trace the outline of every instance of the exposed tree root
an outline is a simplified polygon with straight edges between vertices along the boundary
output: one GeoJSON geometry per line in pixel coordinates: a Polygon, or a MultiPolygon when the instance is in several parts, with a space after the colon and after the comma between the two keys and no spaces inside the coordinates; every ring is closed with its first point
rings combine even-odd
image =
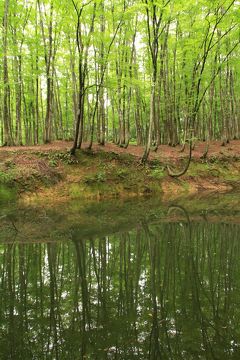
{"type": "Polygon", "coordinates": [[[179,172],[177,172],[175,173],[173,169],[171,169],[168,165],[167,168],[169,176],[174,177],[179,177],[184,175],[187,171],[190,165],[192,157],[192,141],[190,141],[189,146],[189,155],[188,160],[185,167],[184,168],[184,169],[179,172]]]}

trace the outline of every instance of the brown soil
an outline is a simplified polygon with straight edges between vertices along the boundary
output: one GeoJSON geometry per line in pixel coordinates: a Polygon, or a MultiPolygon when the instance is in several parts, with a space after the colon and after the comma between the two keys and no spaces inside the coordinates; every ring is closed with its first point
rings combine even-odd
{"type": "MultiPolygon", "coordinates": [[[[220,141],[213,141],[209,144],[208,157],[216,157],[221,158],[230,156],[231,157],[235,156],[240,158],[240,140],[235,140],[228,144],[224,147],[220,141]]],[[[149,158],[151,160],[157,159],[164,162],[168,160],[175,162],[179,159],[187,157],[189,152],[188,147],[186,145],[184,152],[181,152],[182,146],[171,147],[167,145],[162,145],[158,148],[157,152],[151,151],[149,158]]],[[[121,148],[113,144],[107,144],[106,146],[102,147],[98,145],[94,145],[93,149],[96,150],[111,151],[119,153],[128,153],[140,158],[144,151],[144,147],[140,146],[130,145],[127,149],[121,148]]],[[[206,149],[206,142],[197,142],[193,151],[193,159],[200,159],[203,155],[206,149]]]]}
{"type": "MultiPolygon", "coordinates": [[[[49,144],[30,146],[2,147],[0,149],[0,153],[8,152],[29,151],[43,152],[54,151],[64,151],[70,150],[73,142],[61,141],[56,141],[49,144]]],[[[240,140],[234,140],[225,146],[222,146],[222,141],[211,141],[209,145],[208,157],[216,157],[220,158],[233,157],[240,158],[240,140]]],[[[189,151],[187,145],[183,153],[181,150],[181,146],[171,147],[167,145],[161,145],[156,152],[151,150],[149,158],[151,160],[157,159],[164,162],[170,160],[177,163],[177,160],[187,157],[189,151]]],[[[93,144],[93,150],[97,152],[98,151],[113,152],[119,154],[130,154],[138,158],[142,157],[144,150],[144,146],[129,145],[127,149],[123,148],[111,143],[108,143],[104,146],[93,144]]],[[[193,151],[193,159],[200,159],[204,153],[206,148],[206,142],[197,142],[193,151]]],[[[86,149],[88,144],[84,143],[82,148],[86,149]]]]}

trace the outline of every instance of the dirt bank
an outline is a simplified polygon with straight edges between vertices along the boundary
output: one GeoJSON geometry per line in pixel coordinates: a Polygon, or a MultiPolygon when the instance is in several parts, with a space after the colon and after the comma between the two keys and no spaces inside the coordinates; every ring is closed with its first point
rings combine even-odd
{"type": "Polygon", "coordinates": [[[40,198],[51,197],[54,202],[64,201],[73,198],[95,199],[120,197],[125,198],[137,196],[160,194],[164,197],[171,198],[186,195],[192,195],[202,193],[221,193],[240,190],[239,174],[240,166],[240,141],[234,141],[226,147],[221,147],[219,142],[210,143],[207,159],[201,159],[205,147],[204,143],[196,144],[193,154],[193,160],[187,173],[183,177],[176,179],[169,177],[166,168],[169,164],[179,168],[183,167],[187,157],[187,149],[184,153],[179,152],[180,148],[173,148],[166,146],[161,146],[157,152],[151,152],[149,163],[143,166],[139,162],[143,151],[141,147],[130,145],[128,149],[120,148],[112,144],[108,144],[104,147],[95,144],[92,151],[83,150],[77,152],[75,157],[70,156],[69,151],[72,143],[62,142],[56,142],[52,144],[30,147],[0,148],[0,183],[16,189],[18,194],[26,199],[30,199],[34,196],[40,198]]]}

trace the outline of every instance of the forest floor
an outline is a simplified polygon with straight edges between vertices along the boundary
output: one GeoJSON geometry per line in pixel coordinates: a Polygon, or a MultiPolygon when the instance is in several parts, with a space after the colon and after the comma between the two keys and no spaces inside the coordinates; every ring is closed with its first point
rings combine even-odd
{"type": "Polygon", "coordinates": [[[175,168],[181,169],[186,161],[189,151],[187,145],[184,152],[180,152],[180,146],[172,147],[165,145],[161,145],[157,152],[151,151],[148,163],[144,166],[140,165],[140,160],[144,151],[143,147],[132,145],[125,149],[109,143],[104,146],[94,144],[92,151],[87,150],[87,144],[83,144],[83,151],[78,151],[74,158],[69,154],[72,142],[60,141],[44,145],[0,148],[0,183],[15,188],[21,196],[30,200],[34,197],[43,198],[49,197],[56,201],[64,201],[70,198],[100,199],[104,198],[129,197],[144,195],[160,194],[169,198],[192,195],[202,193],[222,193],[240,190],[239,174],[240,168],[240,140],[234,140],[225,147],[221,146],[221,142],[215,141],[210,143],[207,159],[201,159],[207,143],[196,142],[193,154],[193,158],[188,172],[180,178],[171,178],[168,174],[166,169],[167,165],[171,165],[175,168]]]}
{"type": "MultiPolygon", "coordinates": [[[[37,152],[60,151],[69,151],[72,145],[72,142],[62,141],[55,141],[54,143],[31,146],[0,147],[0,153],[24,151],[30,152],[32,151],[37,152]]],[[[209,143],[208,158],[216,157],[220,159],[224,157],[240,157],[240,140],[233,140],[225,146],[223,146],[221,141],[212,141],[209,143]]],[[[172,147],[167,145],[160,145],[157,151],[150,151],[149,160],[153,160],[156,159],[160,161],[165,162],[172,160],[176,162],[180,159],[188,156],[188,151],[187,146],[183,153],[180,152],[181,146],[172,147]]],[[[93,151],[98,152],[98,151],[113,152],[119,154],[130,154],[140,159],[144,152],[144,146],[129,145],[127,149],[118,146],[112,143],[108,143],[104,146],[93,144],[93,151]]],[[[194,149],[193,154],[193,159],[201,159],[206,147],[206,142],[197,142],[194,149]]],[[[83,143],[83,149],[87,149],[88,143],[83,143]]]]}

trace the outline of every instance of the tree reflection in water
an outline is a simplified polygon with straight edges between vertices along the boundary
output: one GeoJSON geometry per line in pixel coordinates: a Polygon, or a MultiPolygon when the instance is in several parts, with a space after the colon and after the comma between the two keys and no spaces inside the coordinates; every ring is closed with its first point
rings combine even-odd
{"type": "MultiPolygon", "coordinates": [[[[240,348],[239,305],[240,299],[240,258],[239,225],[202,222],[191,222],[185,213],[186,221],[149,225],[145,223],[133,231],[96,239],[82,240],[76,232],[72,232],[72,239],[53,244],[25,244],[1,245],[0,269],[1,273],[0,314],[1,320],[0,335],[0,359],[7,359],[185,359],[240,359],[240,348]]],[[[171,211],[184,211],[181,209],[171,209],[171,211]]]]}

